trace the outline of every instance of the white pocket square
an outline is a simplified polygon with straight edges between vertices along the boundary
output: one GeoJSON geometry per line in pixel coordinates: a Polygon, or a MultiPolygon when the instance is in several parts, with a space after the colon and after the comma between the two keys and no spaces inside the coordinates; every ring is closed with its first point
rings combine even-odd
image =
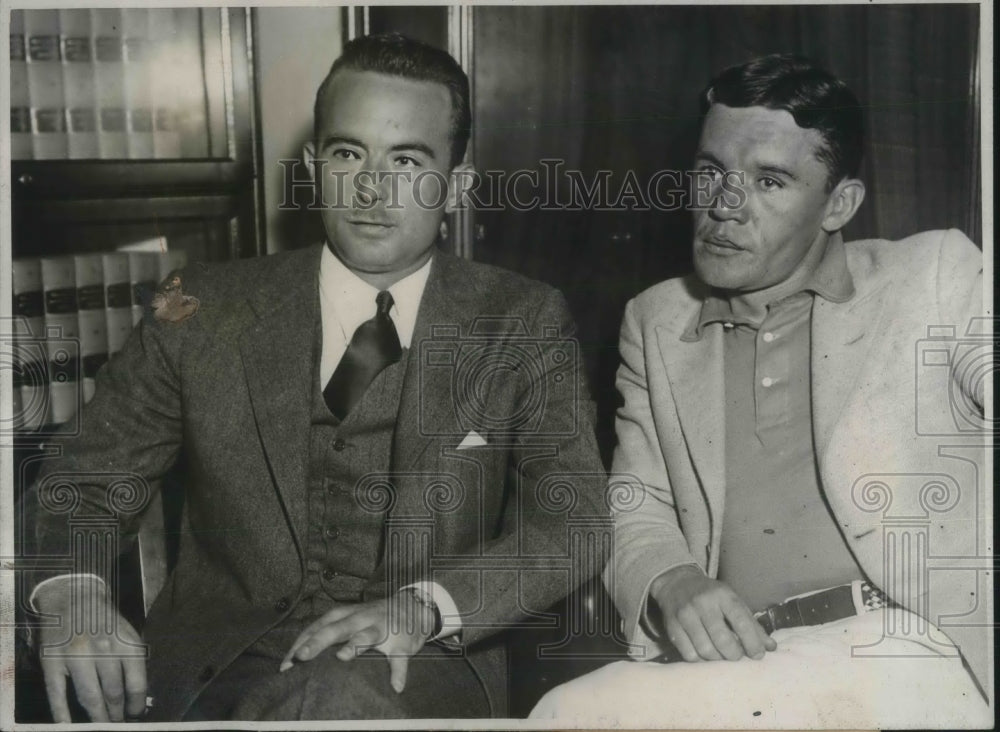
{"type": "Polygon", "coordinates": [[[487,441],[474,430],[469,432],[458,446],[457,449],[465,449],[487,445],[487,441]]]}

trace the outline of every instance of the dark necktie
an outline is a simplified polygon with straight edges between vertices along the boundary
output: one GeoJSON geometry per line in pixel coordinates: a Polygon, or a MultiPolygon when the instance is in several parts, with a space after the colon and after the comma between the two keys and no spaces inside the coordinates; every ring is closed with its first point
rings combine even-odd
{"type": "Polygon", "coordinates": [[[323,396],[330,411],[340,419],[344,419],[361,398],[375,377],[384,369],[401,358],[402,351],[397,332],[389,314],[394,300],[388,291],[380,291],[376,297],[377,311],[373,318],[361,324],[354,333],[345,353],[324,389],[323,396]]]}

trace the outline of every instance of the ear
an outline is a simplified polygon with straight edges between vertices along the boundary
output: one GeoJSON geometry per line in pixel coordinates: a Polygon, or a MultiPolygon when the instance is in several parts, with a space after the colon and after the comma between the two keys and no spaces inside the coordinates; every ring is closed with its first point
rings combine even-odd
{"type": "Polygon", "coordinates": [[[863,201],[865,196],[865,187],[862,181],[858,179],[846,178],[840,181],[828,197],[827,210],[821,225],[823,230],[828,233],[832,233],[841,229],[852,219],[863,201]]]}
{"type": "Polygon", "coordinates": [[[474,185],[478,177],[473,165],[469,163],[461,163],[451,170],[448,181],[448,195],[445,207],[445,212],[450,214],[458,210],[463,210],[467,208],[466,196],[468,192],[474,185]]]}
{"type": "Polygon", "coordinates": [[[303,160],[309,171],[310,176],[315,184],[316,178],[315,161],[316,157],[315,152],[315,146],[313,141],[307,141],[303,146],[303,153],[302,151],[303,160]]]}

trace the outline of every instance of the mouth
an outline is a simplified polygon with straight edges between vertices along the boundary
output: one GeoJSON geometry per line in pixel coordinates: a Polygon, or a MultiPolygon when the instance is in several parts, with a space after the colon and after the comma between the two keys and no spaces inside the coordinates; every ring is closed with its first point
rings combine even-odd
{"type": "Polygon", "coordinates": [[[724,253],[732,253],[742,251],[746,249],[727,238],[716,235],[709,236],[701,236],[700,239],[710,251],[724,253]]]}
{"type": "Polygon", "coordinates": [[[386,235],[395,228],[395,224],[383,219],[361,218],[356,218],[348,219],[348,223],[353,230],[360,235],[372,237],[381,237],[386,235]]]}

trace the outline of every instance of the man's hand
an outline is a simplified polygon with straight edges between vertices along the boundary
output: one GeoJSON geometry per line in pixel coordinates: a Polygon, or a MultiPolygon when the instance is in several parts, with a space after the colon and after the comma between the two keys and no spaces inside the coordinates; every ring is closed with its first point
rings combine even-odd
{"type": "Polygon", "coordinates": [[[341,661],[350,661],[368,648],[373,648],[386,656],[390,667],[390,683],[398,694],[405,688],[409,657],[417,654],[430,637],[435,624],[434,611],[415,600],[411,593],[403,592],[386,599],[364,603],[339,606],[329,611],[303,631],[295,641],[279,667],[282,672],[291,666],[294,660],[309,661],[333,644],[343,644],[336,654],[341,661]]]}
{"type": "Polygon", "coordinates": [[[685,565],[667,571],[653,582],[650,588],[650,595],[660,608],[667,636],[685,660],[691,662],[702,660],[739,660],[744,654],[756,660],[762,658],[766,651],[774,651],[778,644],[765,632],[744,603],[726,584],[708,577],[697,567],[685,565]]]}
{"type": "Polygon", "coordinates": [[[43,626],[39,632],[39,653],[49,702],[55,723],[72,722],[68,705],[66,678],[71,677],[77,698],[93,722],[123,721],[125,716],[138,717],[144,713],[146,705],[146,649],[137,632],[118,612],[101,583],[91,579],[78,580],[68,577],[62,581],[49,583],[35,595],[34,604],[41,613],[59,616],[59,626],[43,626]]]}

